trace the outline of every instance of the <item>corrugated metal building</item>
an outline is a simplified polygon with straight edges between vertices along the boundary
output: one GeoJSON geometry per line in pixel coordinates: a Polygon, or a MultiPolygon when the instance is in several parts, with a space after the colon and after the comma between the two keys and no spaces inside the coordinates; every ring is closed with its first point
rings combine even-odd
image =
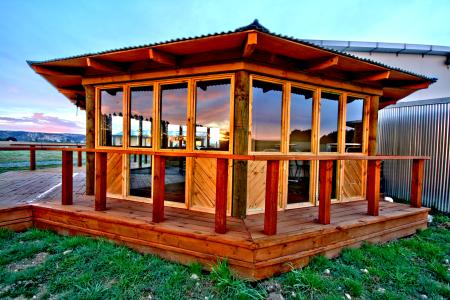
{"type": "MultiPolygon", "coordinates": [[[[425,163],[425,171],[423,197],[423,205],[443,212],[450,213],[450,98],[442,98],[420,101],[400,102],[379,111],[378,152],[383,154],[402,155],[421,155],[430,156],[431,160],[425,163]]],[[[411,161],[385,161],[383,168],[383,182],[385,195],[403,199],[409,199],[411,179],[411,161]]]]}

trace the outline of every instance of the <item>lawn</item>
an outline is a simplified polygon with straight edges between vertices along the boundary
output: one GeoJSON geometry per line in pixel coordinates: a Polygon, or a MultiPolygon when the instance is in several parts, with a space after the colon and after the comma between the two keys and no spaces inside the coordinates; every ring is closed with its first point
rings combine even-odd
{"type": "Polygon", "coordinates": [[[200,265],[194,264],[188,267],[166,261],[152,255],[143,255],[123,246],[119,246],[104,240],[81,237],[64,237],[51,232],[32,229],[21,234],[0,229],[0,298],[23,297],[41,299],[209,299],[281,299],[310,299],[450,299],[450,265],[450,218],[438,215],[430,228],[420,232],[416,236],[380,245],[365,244],[361,249],[346,249],[339,258],[331,260],[317,256],[309,266],[266,280],[253,283],[237,279],[228,268],[225,261],[220,261],[210,273],[202,271],[200,265]]]}

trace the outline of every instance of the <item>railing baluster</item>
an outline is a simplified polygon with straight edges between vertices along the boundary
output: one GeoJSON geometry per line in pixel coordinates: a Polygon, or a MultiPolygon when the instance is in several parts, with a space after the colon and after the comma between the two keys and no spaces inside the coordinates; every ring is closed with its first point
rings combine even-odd
{"type": "Polygon", "coordinates": [[[368,205],[368,215],[375,216],[379,216],[379,210],[380,188],[380,182],[381,160],[368,160],[367,183],[367,192],[366,190],[368,205]]]}
{"type": "Polygon", "coordinates": [[[158,155],[154,155],[153,174],[154,172],[153,179],[153,197],[152,220],[156,223],[160,222],[164,220],[164,209],[165,187],[165,157],[158,155]]]}
{"type": "Polygon", "coordinates": [[[62,151],[62,190],[61,201],[62,205],[72,205],[73,203],[73,151],[62,151]]]}
{"type": "Polygon", "coordinates": [[[267,160],[266,183],[265,205],[264,228],[264,233],[267,235],[275,235],[277,231],[277,222],[278,192],[279,170],[279,160],[267,160]]]}
{"type": "MultiPolygon", "coordinates": [[[[82,153],[83,152],[79,151],[77,153],[77,160],[78,158],[77,165],[78,167],[82,167],[82,153]]],[[[77,146],[77,148],[81,149],[81,146],[77,146]]]]}
{"type": "Polygon", "coordinates": [[[34,145],[30,145],[30,170],[36,170],[36,147],[34,145]]]}
{"type": "Polygon", "coordinates": [[[414,159],[412,165],[412,176],[410,202],[411,207],[420,208],[422,204],[422,192],[423,184],[424,168],[424,164],[425,160],[423,159],[414,159]]]}
{"type": "Polygon", "coordinates": [[[95,155],[95,211],[102,211],[106,210],[106,202],[107,180],[107,153],[103,152],[96,152],[95,155]]]}
{"type": "Polygon", "coordinates": [[[217,159],[216,176],[216,198],[215,221],[215,231],[222,234],[226,232],[226,218],[227,206],[228,168],[228,159],[224,159],[219,158],[217,159]]]}
{"type": "Polygon", "coordinates": [[[332,190],[333,160],[320,160],[319,163],[319,215],[318,219],[320,224],[330,224],[331,196],[332,190]]]}

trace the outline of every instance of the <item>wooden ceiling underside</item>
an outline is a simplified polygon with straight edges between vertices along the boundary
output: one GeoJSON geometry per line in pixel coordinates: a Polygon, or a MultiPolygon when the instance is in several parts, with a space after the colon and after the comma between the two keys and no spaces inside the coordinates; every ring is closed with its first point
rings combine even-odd
{"type": "Polygon", "coordinates": [[[167,43],[149,47],[144,47],[39,63],[30,63],[32,68],[75,104],[84,109],[85,105],[85,98],[82,79],[108,75],[115,75],[179,69],[188,67],[244,60],[279,68],[361,86],[382,89],[383,95],[380,100],[381,107],[394,103],[419,89],[427,88],[433,81],[397,70],[392,69],[351,57],[286,39],[266,33],[253,30],[245,31],[167,43]]]}

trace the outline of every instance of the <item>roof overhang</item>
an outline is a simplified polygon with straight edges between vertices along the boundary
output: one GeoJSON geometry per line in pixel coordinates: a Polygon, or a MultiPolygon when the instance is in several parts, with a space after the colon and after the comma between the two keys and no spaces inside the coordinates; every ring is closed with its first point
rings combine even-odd
{"type": "Polygon", "coordinates": [[[274,34],[258,24],[254,23],[248,26],[231,32],[171,41],[157,44],[114,50],[40,62],[28,62],[34,71],[42,76],[51,84],[75,104],[81,108],[85,108],[85,93],[82,81],[88,78],[155,72],[179,70],[196,66],[209,65],[227,62],[244,61],[261,64],[329,80],[371,88],[379,89],[383,91],[380,101],[380,106],[389,105],[420,89],[426,88],[436,80],[369,60],[356,57],[349,54],[325,48],[299,40],[274,34]]]}

